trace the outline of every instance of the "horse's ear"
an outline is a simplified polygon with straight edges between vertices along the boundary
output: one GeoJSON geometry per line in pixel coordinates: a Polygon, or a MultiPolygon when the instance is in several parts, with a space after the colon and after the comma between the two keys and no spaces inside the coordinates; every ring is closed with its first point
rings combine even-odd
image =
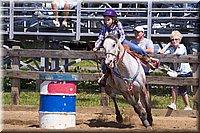
{"type": "Polygon", "coordinates": [[[106,38],[110,35],[109,34],[107,31],[105,34],[105,38],[106,38]]]}
{"type": "Polygon", "coordinates": [[[117,41],[116,41],[118,46],[120,46],[121,43],[120,42],[118,38],[117,41]]]}

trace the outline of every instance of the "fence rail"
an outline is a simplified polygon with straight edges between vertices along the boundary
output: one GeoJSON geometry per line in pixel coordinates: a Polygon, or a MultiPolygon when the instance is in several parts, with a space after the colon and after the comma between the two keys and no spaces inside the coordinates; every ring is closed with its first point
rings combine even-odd
{"type": "MultiPolygon", "coordinates": [[[[62,39],[84,40],[84,38],[89,37],[94,37],[98,36],[100,29],[102,17],[102,12],[107,8],[112,8],[116,10],[119,15],[119,18],[123,23],[126,34],[131,37],[133,36],[132,32],[132,28],[138,25],[144,26],[147,37],[148,38],[168,37],[172,30],[177,29],[181,31],[185,37],[192,37],[197,38],[199,35],[198,29],[200,24],[198,20],[199,18],[199,10],[198,3],[199,1],[195,0],[187,1],[189,0],[176,1],[166,0],[160,1],[154,0],[150,1],[146,0],[130,0],[126,1],[106,0],[99,1],[87,0],[77,0],[77,4],[76,8],[69,11],[70,12],[69,16],[64,16],[60,15],[59,18],[67,17],[70,21],[70,29],[63,30],[62,28],[56,29],[51,21],[54,19],[53,12],[54,10],[51,9],[51,0],[36,0],[31,2],[23,0],[2,0],[2,6],[0,9],[2,12],[1,19],[2,17],[2,30],[0,31],[4,36],[8,36],[9,39],[13,39],[19,36],[23,35],[27,37],[30,36],[53,36],[52,40],[56,38],[56,36],[62,36],[62,39]],[[175,4],[182,6],[176,8],[175,4]]],[[[64,10],[59,10],[60,13],[64,10]]]]}
{"type": "MultiPolygon", "coordinates": [[[[182,77],[175,77],[157,76],[146,76],[147,78],[147,82],[148,84],[165,85],[187,85],[198,86],[199,84],[199,78],[197,77],[186,77],[188,78],[182,77]]],[[[2,72],[5,78],[6,77],[22,79],[28,79],[39,80],[39,74],[44,73],[44,72],[40,71],[28,71],[16,70],[12,70],[6,69],[8,70],[3,70],[2,72]]],[[[70,73],[66,72],[66,74],[72,74],[77,75],[79,81],[97,81],[97,80],[100,76],[100,74],[98,73],[70,73]]],[[[58,74],[61,72],[45,72],[50,74],[55,73],[55,74],[58,73],[58,74]]]]}
{"type": "MultiPolygon", "coordinates": [[[[75,59],[80,58],[86,60],[94,60],[98,59],[102,59],[104,57],[104,53],[102,52],[97,52],[95,53],[91,51],[84,51],[72,50],[68,51],[64,50],[51,50],[39,49],[41,50],[35,49],[20,49],[18,46],[17,49],[3,49],[3,57],[10,57],[11,61],[11,69],[7,69],[3,70],[3,76],[6,77],[14,78],[19,79],[31,79],[38,80],[39,78],[39,74],[44,72],[45,71],[33,71],[27,70],[29,71],[20,70],[20,60],[23,58],[33,58],[37,57],[41,58],[49,58],[56,59],[54,58],[65,59],[75,59]]],[[[199,70],[199,54],[195,54],[197,55],[180,55],[182,56],[174,55],[151,55],[156,58],[157,58],[161,61],[159,62],[174,63],[188,62],[192,65],[193,73],[194,77],[189,77],[185,78],[181,77],[175,77],[153,76],[147,76],[147,80],[148,84],[155,84],[176,85],[187,85],[198,86],[199,82],[198,74],[199,70]]],[[[100,75],[98,74],[100,73],[72,73],[78,75],[80,81],[83,81],[88,80],[93,81],[97,80],[100,75]]],[[[46,71],[45,72],[46,73],[56,73],[57,72],[46,71]]]]}

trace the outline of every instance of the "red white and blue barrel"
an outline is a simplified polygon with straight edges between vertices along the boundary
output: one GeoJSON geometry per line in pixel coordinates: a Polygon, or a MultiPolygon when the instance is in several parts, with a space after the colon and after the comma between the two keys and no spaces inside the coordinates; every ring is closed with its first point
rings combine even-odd
{"type": "Polygon", "coordinates": [[[42,80],[42,82],[40,86],[40,97],[39,118],[39,124],[41,128],[50,129],[64,129],[70,127],[75,127],[76,125],[76,82],[78,79],[77,75],[67,74],[40,74],[40,80],[42,80]]]}

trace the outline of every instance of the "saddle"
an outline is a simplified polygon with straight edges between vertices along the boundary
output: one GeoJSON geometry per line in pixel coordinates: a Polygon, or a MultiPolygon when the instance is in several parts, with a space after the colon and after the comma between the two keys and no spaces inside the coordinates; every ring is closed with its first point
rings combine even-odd
{"type": "Polygon", "coordinates": [[[131,51],[129,46],[127,45],[129,44],[123,44],[123,46],[127,52],[135,58],[137,59],[139,59],[137,58],[142,59],[142,55],[134,52],[135,51],[131,51]]]}
{"type": "Polygon", "coordinates": [[[145,66],[146,66],[142,61],[146,62],[149,67],[153,70],[154,70],[159,67],[159,60],[156,59],[151,57],[152,58],[147,57],[147,56],[136,53],[133,51],[131,51],[129,46],[127,45],[129,44],[123,44],[123,46],[127,52],[135,58],[136,58],[137,61],[138,57],[141,61],[140,63],[145,66]]]}

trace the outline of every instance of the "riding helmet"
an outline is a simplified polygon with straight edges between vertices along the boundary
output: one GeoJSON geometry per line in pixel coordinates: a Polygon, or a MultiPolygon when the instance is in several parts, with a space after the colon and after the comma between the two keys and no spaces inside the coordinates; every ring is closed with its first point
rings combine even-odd
{"type": "Polygon", "coordinates": [[[117,12],[116,14],[115,10],[111,9],[109,9],[105,10],[105,12],[103,13],[103,17],[104,16],[117,17],[117,12]]]}

